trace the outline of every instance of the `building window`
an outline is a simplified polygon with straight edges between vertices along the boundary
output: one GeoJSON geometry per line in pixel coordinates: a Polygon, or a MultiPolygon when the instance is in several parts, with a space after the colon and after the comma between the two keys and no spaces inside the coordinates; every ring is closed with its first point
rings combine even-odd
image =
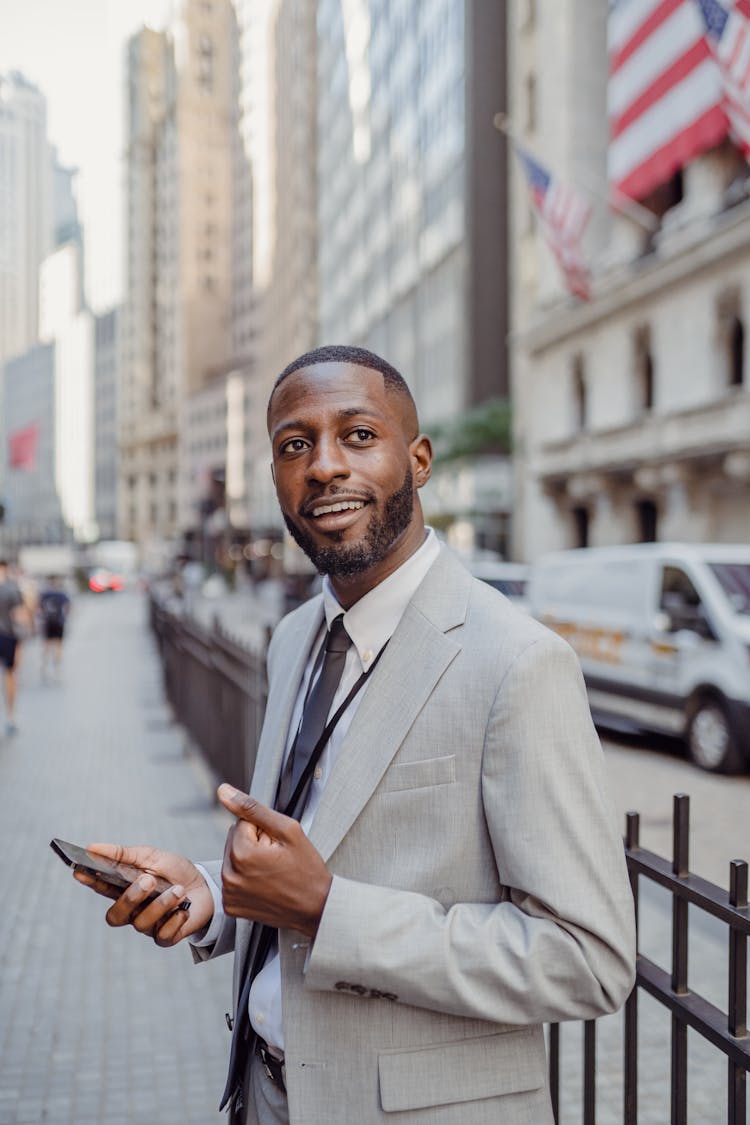
{"type": "Polygon", "coordinates": [[[571,514],[573,525],[573,547],[582,548],[588,547],[589,543],[589,511],[587,507],[583,506],[579,506],[572,509],[571,514]]]}
{"type": "Polygon", "coordinates": [[[654,366],[651,342],[651,333],[648,325],[638,329],[635,336],[634,350],[635,354],[635,370],[637,385],[638,404],[642,412],[650,412],[654,405],[654,366]]]}
{"type": "Polygon", "coordinates": [[[742,386],[744,379],[744,347],[745,337],[743,321],[737,316],[732,319],[729,332],[728,351],[729,382],[731,386],[742,386]]]}
{"type": "Polygon", "coordinates": [[[639,542],[657,542],[658,511],[655,502],[649,499],[643,499],[636,502],[636,515],[637,517],[639,542]]]}
{"type": "Polygon", "coordinates": [[[745,347],[745,334],[740,292],[736,287],[723,292],[717,303],[718,351],[723,353],[726,385],[736,387],[744,385],[745,347]]]}
{"type": "Polygon", "coordinates": [[[582,355],[578,354],[573,358],[572,367],[572,387],[575,431],[580,432],[586,429],[588,421],[588,414],[587,391],[584,360],[582,355]]]}

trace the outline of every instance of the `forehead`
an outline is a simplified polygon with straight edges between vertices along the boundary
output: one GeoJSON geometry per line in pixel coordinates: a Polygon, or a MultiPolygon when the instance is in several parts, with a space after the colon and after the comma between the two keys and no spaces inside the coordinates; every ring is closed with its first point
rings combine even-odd
{"type": "Polygon", "coordinates": [[[330,362],[299,369],[286,377],[273,394],[268,411],[269,429],[271,433],[287,423],[304,418],[324,417],[354,411],[375,413],[389,419],[400,421],[402,412],[401,397],[398,393],[388,392],[383,375],[376,370],[348,363],[330,362]]]}

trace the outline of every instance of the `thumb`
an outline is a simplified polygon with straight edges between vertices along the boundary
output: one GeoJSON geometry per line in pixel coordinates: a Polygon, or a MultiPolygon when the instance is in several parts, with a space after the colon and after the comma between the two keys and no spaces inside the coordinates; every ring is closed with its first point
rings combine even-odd
{"type": "Polygon", "coordinates": [[[282,814],[263,805],[249,795],[226,783],[222,783],[217,790],[217,794],[220,801],[228,811],[238,818],[252,824],[266,832],[269,836],[279,839],[286,835],[286,828],[290,819],[282,814]]]}

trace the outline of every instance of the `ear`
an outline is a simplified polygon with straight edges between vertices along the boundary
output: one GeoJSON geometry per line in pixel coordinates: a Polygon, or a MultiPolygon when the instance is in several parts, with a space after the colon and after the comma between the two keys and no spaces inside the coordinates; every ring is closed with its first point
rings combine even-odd
{"type": "Polygon", "coordinates": [[[409,446],[414,480],[417,488],[423,487],[430,478],[433,458],[432,444],[428,436],[420,433],[409,446]]]}

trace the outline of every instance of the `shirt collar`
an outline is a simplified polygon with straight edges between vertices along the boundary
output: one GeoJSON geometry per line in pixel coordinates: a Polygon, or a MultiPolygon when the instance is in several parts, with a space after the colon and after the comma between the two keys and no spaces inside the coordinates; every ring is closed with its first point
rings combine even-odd
{"type": "Polygon", "coordinates": [[[367,671],[371,663],[395,631],[409,602],[439,554],[440,545],[434,530],[428,527],[425,539],[421,546],[395,571],[360,599],[345,612],[333,592],[328,576],[324,577],[322,591],[326,624],[328,628],[334,618],[344,612],[344,624],[359,656],[363,671],[367,671]]]}

